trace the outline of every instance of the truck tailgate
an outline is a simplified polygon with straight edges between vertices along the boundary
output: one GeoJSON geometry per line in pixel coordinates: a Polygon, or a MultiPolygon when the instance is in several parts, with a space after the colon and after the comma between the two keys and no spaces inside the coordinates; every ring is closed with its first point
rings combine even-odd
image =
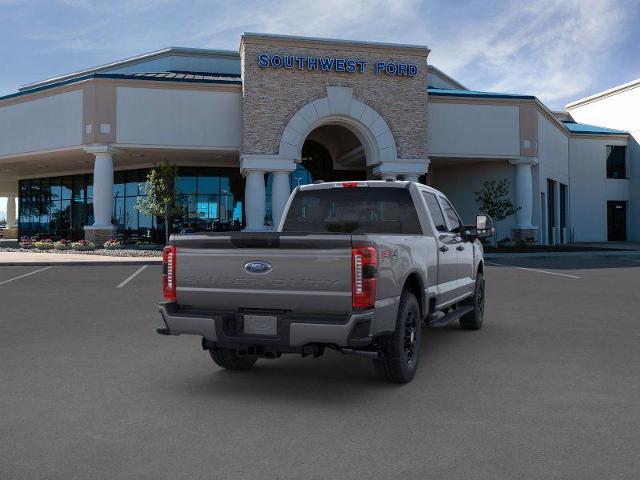
{"type": "Polygon", "coordinates": [[[345,313],[351,310],[351,235],[316,234],[312,235],[265,232],[255,233],[241,232],[218,234],[175,235],[177,300],[180,305],[212,310],[271,309],[299,313],[317,313],[332,314],[345,313]]]}

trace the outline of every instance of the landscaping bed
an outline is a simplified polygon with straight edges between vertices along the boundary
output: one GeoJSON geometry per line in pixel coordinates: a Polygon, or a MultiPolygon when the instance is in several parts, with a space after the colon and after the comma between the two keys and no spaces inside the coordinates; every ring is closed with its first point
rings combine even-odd
{"type": "Polygon", "coordinates": [[[61,255],[72,254],[76,254],[100,256],[121,257],[162,257],[162,251],[157,249],[149,250],[135,248],[121,249],[106,249],[84,250],[65,249],[65,250],[30,248],[0,248],[0,252],[29,253],[45,253],[61,255]]]}
{"type": "Polygon", "coordinates": [[[158,257],[162,256],[163,245],[153,244],[140,242],[136,244],[132,243],[124,243],[123,241],[114,239],[109,240],[101,246],[85,240],[72,241],[63,239],[55,241],[49,238],[27,237],[22,237],[19,242],[19,247],[10,247],[0,248],[0,252],[30,253],[78,254],[117,257],[158,257]]]}

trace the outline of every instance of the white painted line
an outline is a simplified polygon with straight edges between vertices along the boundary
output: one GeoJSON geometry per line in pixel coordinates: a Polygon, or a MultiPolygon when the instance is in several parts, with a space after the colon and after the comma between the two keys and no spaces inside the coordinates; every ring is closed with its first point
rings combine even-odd
{"type": "Polygon", "coordinates": [[[35,274],[49,269],[53,267],[52,266],[48,266],[43,268],[21,275],[13,278],[0,282],[0,286],[16,280],[35,274]]]}
{"type": "Polygon", "coordinates": [[[134,278],[144,270],[148,267],[148,265],[144,265],[118,285],[116,288],[118,288],[118,289],[123,287],[134,278]]]}
{"type": "Polygon", "coordinates": [[[505,264],[496,263],[487,261],[486,264],[491,265],[502,266],[514,268],[529,271],[548,274],[553,275],[561,276],[578,279],[582,277],[573,275],[554,272],[543,270],[529,268],[511,265],[505,264]]]}

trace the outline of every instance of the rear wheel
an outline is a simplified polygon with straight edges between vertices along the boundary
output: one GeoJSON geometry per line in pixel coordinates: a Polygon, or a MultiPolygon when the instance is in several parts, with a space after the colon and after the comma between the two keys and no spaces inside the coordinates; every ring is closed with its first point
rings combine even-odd
{"type": "Polygon", "coordinates": [[[408,383],[413,379],[419,362],[421,342],[421,321],[418,301],[412,293],[404,292],[401,298],[398,313],[395,332],[381,339],[382,358],[373,360],[374,370],[379,377],[394,383],[408,383]]]}
{"type": "Polygon", "coordinates": [[[474,310],[463,316],[459,320],[461,328],[469,330],[477,330],[482,327],[484,314],[485,300],[485,282],[482,274],[478,273],[476,277],[475,289],[474,290],[474,295],[471,300],[474,310]]]}
{"type": "Polygon", "coordinates": [[[240,356],[235,350],[220,348],[213,348],[209,350],[210,356],[217,365],[226,369],[233,370],[246,370],[251,369],[257,360],[257,356],[253,355],[246,355],[240,356]]]}

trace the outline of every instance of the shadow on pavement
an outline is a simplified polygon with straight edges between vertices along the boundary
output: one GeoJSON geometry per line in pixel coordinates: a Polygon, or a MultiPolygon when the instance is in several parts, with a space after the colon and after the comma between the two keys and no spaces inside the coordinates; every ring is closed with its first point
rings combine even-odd
{"type": "Polygon", "coordinates": [[[224,397],[235,399],[242,397],[254,400],[258,397],[266,401],[300,402],[326,404],[350,404],[363,401],[368,395],[386,392],[400,388],[411,388],[419,383],[429,382],[429,377],[433,372],[428,365],[440,356],[450,357],[452,345],[472,340],[467,332],[461,330],[455,321],[452,326],[438,329],[424,329],[420,364],[414,381],[406,385],[389,383],[379,379],[374,374],[371,359],[342,354],[328,349],[323,356],[316,359],[311,357],[301,358],[298,354],[283,355],[282,359],[270,360],[260,359],[252,370],[236,372],[220,369],[211,362],[212,373],[205,375],[198,374],[184,379],[184,371],[179,372],[180,377],[164,378],[164,386],[188,395],[197,394],[219,398],[224,397]]]}

